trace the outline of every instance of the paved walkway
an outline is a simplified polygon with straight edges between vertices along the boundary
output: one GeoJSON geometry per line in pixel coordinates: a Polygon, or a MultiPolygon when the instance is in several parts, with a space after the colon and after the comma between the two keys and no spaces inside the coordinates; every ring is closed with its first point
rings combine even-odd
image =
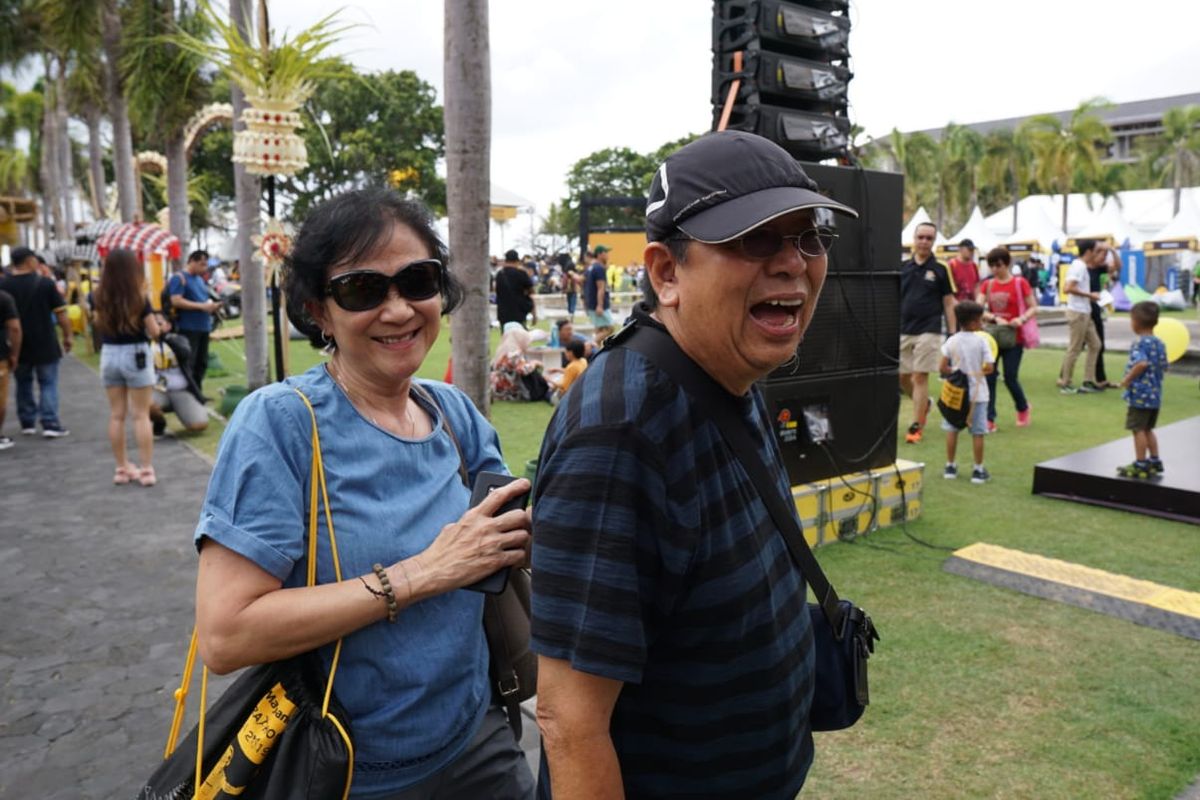
{"type": "MultiPolygon", "coordinates": [[[[85,800],[132,797],[161,757],[193,616],[196,557],[191,541],[211,464],[177,439],[157,439],[154,462],[160,483],[152,488],[112,485],[113,460],[106,436],[107,404],[97,374],[70,356],[61,363],[61,418],[72,434],[58,441],[18,434],[12,396],[5,431],[17,441],[13,448],[0,452],[0,800],[85,800]]],[[[536,727],[527,718],[523,745],[532,762],[537,757],[536,727]]],[[[210,680],[210,695],[215,698],[233,678],[210,680]]],[[[197,678],[185,730],[194,725],[197,678]]]]}
{"type": "Polygon", "coordinates": [[[17,434],[14,399],[9,398],[7,430],[17,444],[0,454],[0,670],[0,798],[102,798],[132,796],[160,757],[171,715],[172,692],[182,666],[192,617],[196,559],[190,540],[211,466],[181,443],[168,438],[156,441],[155,462],[160,484],[152,488],[112,485],[113,462],[106,434],[107,406],[97,375],[72,357],[61,362],[61,418],[72,434],[57,441],[17,434]]]}

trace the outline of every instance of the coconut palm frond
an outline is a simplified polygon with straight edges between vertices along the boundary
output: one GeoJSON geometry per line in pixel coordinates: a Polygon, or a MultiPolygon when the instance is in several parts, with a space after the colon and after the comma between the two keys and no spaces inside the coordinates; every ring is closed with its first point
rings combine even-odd
{"type": "Polygon", "coordinates": [[[340,9],[333,12],[292,38],[285,36],[264,50],[255,43],[246,40],[232,23],[221,18],[208,0],[201,0],[197,7],[197,13],[215,34],[211,40],[180,30],[162,39],[212,61],[250,97],[280,101],[295,105],[303,104],[315,91],[318,83],[329,79],[349,76],[353,71],[343,59],[327,53],[341,35],[358,26],[353,24],[334,24],[340,9]]]}

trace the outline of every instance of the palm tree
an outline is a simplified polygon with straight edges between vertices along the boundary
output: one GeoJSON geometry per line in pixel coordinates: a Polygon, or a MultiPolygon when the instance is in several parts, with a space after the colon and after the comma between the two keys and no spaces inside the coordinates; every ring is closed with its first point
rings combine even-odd
{"type": "Polygon", "coordinates": [[[1183,186],[1193,185],[1200,180],[1200,105],[1190,105],[1168,109],[1162,119],[1163,132],[1151,140],[1145,147],[1143,158],[1152,177],[1157,178],[1158,185],[1170,185],[1174,195],[1173,216],[1179,213],[1183,186]]]}
{"type": "Polygon", "coordinates": [[[177,16],[174,0],[133,0],[126,30],[126,48],[121,66],[129,81],[128,95],[130,116],[142,137],[151,144],[163,147],[167,160],[167,197],[171,232],[179,238],[186,250],[191,239],[188,195],[187,162],[184,134],[187,123],[208,98],[209,83],[201,76],[202,57],[165,39],[180,28],[199,38],[208,36],[197,15],[181,11],[177,16]]]}
{"type": "MultiPolygon", "coordinates": [[[[248,172],[244,164],[235,162],[233,166],[236,216],[237,223],[235,245],[242,288],[243,314],[247,371],[247,386],[252,390],[265,385],[269,379],[268,340],[266,326],[265,276],[262,266],[253,256],[254,250],[252,239],[260,230],[261,185],[259,177],[248,172]]],[[[231,22],[243,40],[250,41],[251,15],[250,0],[231,0],[229,9],[231,22]]],[[[244,92],[236,82],[231,82],[231,90],[235,132],[246,128],[240,117],[247,106],[244,92]]]]}
{"type": "Polygon", "coordinates": [[[140,213],[138,206],[138,188],[133,155],[132,137],[128,105],[125,92],[125,77],[121,65],[123,50],[123,39],[120,0],[101,0],[98,8],[101,20],[101,40],[105,57],[104,68],[104,85],[108,110],[112,121],[113,160],[120,218],[124,222],[133,221],[140,213]]]}
{"type": "Polygon", "coordinates": [[[957,210],[962,213],[963,219],[978,204],[979,170],[985,152],[984,139],[979,133],[967,127],[952,124],[945,130],[943,140],[945,145],[951,182],[955,190],[957,210]]]}
{"type": "Polygon", "coordinates": [[[1030,137],[1035,158],[1035,174],[1040,185],[1062,195],[1062,230],[1067,231],[1068,215],[1068,196],[1073,189],[1091,190],[1101,170],[1101,148],[1112,142],[1112,132],[1096,112],[1110,105],[1102,97],[1082,102],[1072,113],[1066,125],[1054,115],[1039,115],[1028,120],[1020,126],[1030,137]]]}
{"type": "Polygon", "coordinates": [[[1032,153],[1028,133],[1019,127],[1017,130],[1003,129],[994,131],[987,136],[984,142],[984,157],[981,163],[981,171],[984,184],[995,188],[997,196],[1008,196],[1011,200],[1013,216],[1011,229],[1015,232],[1018,228],[1018,205],[1021,198],[1027,193],[1032,176],[1032,153]]]}
{"type": "Polygon", "coordinates": [[[444,0],[444,69],[445,97],[444,112],[447,172],[447,205],[450,222],[450,250],[455,256],[455,271],[467,290],[465,303],[451,320],[454,381],[485,416],[489,413],[488,358],[489,309],[488,304],[488,232],[490,185],[491,90],[488,0],[444,0]]]}

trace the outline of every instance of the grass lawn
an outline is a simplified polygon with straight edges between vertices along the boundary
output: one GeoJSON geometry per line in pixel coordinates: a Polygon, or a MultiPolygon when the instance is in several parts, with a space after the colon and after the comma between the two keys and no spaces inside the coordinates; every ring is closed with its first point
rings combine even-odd
{"type": "MultiPolygon", "coordinates": [[[[855,729],[817,736],[817,755],[805,795],[820,798],[1106,798],[1173,798],[1200,773],[1200,643],[1084,610],[1011,592],[942,572],[945,553],[915,544],[900,529],[887,529],[860,540],[823,547],[818,555],[838,589],[870,610],[884,636],[872,665],[872,706],[855,729]]],[[[1022,379],[1033,407],[1033,425],[1015,429],[1012,402],[1001,384],[999,431],[987,439],[986,462],[995,479],[985,486],[941,479],[945,440],[935,426],[919,445],[898,444],[900,456],[926,463],[923,515],[907,528],[916,537],[946,548],[984,541],[1200,592],[1200,528],[1030,495],[1033,466],[1037,462],[1123,437],[1124,408],[1118,392],[1061,397],[1053,386],[1062,351],[1040,350],[1026,354],[1022,379]]],[[[519,474],[536,453],[551,409],[548,405],[499,403],[492,410],[510,468],[519,474]]],[[[1195,378],[1168,376],[1161,425],[1200,414],[1200,397],[1195,378]]],[[[440,379],[449,353],[448,337],[441,337],[420,374],[440,379]]],[[[322,358],[305,343],[293,342],[293,372],[322,358]]],[[[216,424],[192,443],[211,454],[222,426],[216,424]]],[[[213,344],[226,366],[238,368],[237,344],[213,344]]],[[[1109,370],[1119,375],[1124,356],[1108,355],[1109,370]]],[[[958,461],[969,465],[969,439],[963,437],[958,461]]],[[[230,377],[205,384],[210,393],[223,384],[244,381],[230,377]]],[[[907,401],[901,408],[901,432],[911,418],[907,401]]]]}

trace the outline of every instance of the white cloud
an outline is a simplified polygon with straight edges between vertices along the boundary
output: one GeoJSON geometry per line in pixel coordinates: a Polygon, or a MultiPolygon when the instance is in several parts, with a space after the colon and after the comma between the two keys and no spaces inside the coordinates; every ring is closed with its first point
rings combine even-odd
{"type": "MultiPolygon", "coordinates": [[[[1064,109],[1098,94],[1120,101],[1200,91],[1192,31],[1177,0],[1143,0],[1136,4],[1097,0],[1086,4],[1036,0],[1007,0],[998,4],[957,0],[859,0],[852,9],[853,114],[869,133],[921,128],[1064,109]]],[[[535,201],[540,212],[565,193],[564,176],[572,163],[598,148],[621,145],[644,150],[710,126],[711,4],[708,0],[492,0],[490,4],[493,102],[493,180],[535,201]]],[[[341,47],[351,60],[365,69],[412,69],[440,90],[442,78],[442,3],[435,0],[359,0],[344,11],[345,20],[363,23],[341,47]]],[[[330,11],[326,0],[289,0],[272,5],[272,26],[298,31],[330,11]]]]}

